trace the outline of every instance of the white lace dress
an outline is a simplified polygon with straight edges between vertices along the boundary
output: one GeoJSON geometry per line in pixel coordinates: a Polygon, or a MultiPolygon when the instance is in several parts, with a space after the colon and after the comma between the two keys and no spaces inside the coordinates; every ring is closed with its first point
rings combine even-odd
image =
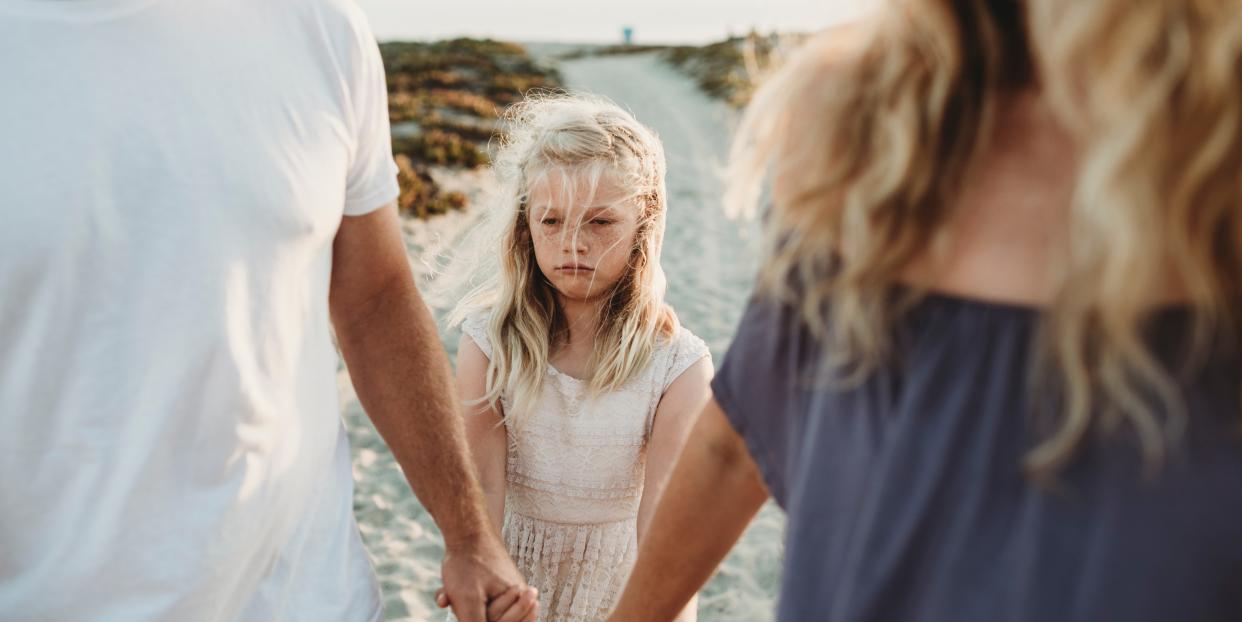
{"type": "MultiPolygon", "coordinates": [[[[594,622],[605,617],[619,597],[637,554],[636,520],[643,491],[647,444],[659,399],[674,380],[691,365],[710,354],[704,342],[684,327],[675,336],[659,345],[648,368],[617,391],[589,399],[584,382],[550,368],[536,412],[523,420],[519,430],[506,425],[509,445],[504,525],[502,532],[508,551],[527,581],[540,591],[540,622],[594,622]]],[[[479,314],[464,321],[462,329],[489,358],[492,353],[486,330],[488,317],[479,314]]],[[[509,408],[502,394],[502,407],[509,408]]]]}

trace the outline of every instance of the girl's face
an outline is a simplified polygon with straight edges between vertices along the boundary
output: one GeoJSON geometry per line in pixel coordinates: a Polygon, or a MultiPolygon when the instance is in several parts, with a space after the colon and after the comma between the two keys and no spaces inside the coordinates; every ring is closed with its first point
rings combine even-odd
{"type": "Polygon", "coordinates": [[[551,173],[529,191],[527,216],[538,267],[544,276],[562,296],[572,300],[590,301],[604,295],[625,275],[634,248],[639,208],[633,194],[606,175],[601,178],[593,193],[589,183],[561,173],[551,173]]]}

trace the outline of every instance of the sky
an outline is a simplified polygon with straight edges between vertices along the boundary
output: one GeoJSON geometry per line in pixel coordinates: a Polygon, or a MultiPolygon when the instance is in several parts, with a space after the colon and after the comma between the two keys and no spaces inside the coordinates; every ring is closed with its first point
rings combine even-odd
{"type": "Polygon", "coordinates": [[[809,32],[856,17],[877,0],[629,0],[625,2],[604,2],[585,0],[355,0],[364,10],[377,37],[381,40],[425,40],[464,36],[487,37],[524,42],[611,43],[620,42],[623,26],[634,28],[634,43],[704,43],[722,39],[731,34],[743,34],[753,27],[764,33],[774,30],[809,32]]]}

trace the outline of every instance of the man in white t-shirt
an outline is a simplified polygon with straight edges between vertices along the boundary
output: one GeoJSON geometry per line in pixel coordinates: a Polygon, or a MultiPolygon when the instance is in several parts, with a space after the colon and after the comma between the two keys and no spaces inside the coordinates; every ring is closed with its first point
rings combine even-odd
{"type": "Polygon", "coordinates": [[[0,389],[0,620],[368,621],[382,618],[377,583],[353,518],[350,453],[338,409],[333,327],[364,406],[447,539],[444,584],[461,620],[482,621],[484,601],[524,585],[490,525],[467,461],[445,356],[411,277],[394,207],[398,192],[390,147],[383,70],[374,37],[350,0],[0,0],[0,389]]]}

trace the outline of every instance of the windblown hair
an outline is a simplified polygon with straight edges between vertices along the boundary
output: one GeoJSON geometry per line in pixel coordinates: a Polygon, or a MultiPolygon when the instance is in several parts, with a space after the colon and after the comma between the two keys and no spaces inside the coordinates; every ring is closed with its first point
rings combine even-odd
{"type": "Polygon", "coordinates": [[[504,395],[506,421],[519,424],[536,403],[549,370],[549,357],[568,337],[568,327],[555,290],[538,268],[528,217],[533,207],[528,199],[533,188],[550,187],[562,205],[588,204],[604,180],[631,192],[628,201],[638,213],[637,228],[626,272],[604,297],[589,365],[589,390],[597,394],[619,388],[649,365],[658,340],[673,333],[677,320],[664,302],[665,279],[659,263],[666,213],[665,164],[664,150],[656,135],[615,104],[602,98],[579,94],[536,94],[506,110],[507,136],[499,146],[493,165],[501,183],[500,201],[489,211],[499,263],[484,267],[476,285],[453,311],[449,323],[459,323],[470,314],[485,310],[491,314],[487,331],[492,347],[483,402],[495,408],[504,395]]]}
{"type": "Polygon", "coordinates": [[[1201,354],[1211,341],[1235,339],[1242,326],[1242,15],[1235,0],[890,0],[890,6],[864,25],[823,34],[762,86],[744,117],[731,154],[727,208],[734,212],[753,212],[771,178],[770,232],[760,284],[767,292],[794,301],[810,331],[830,347],[827,362],[857,382],[889,356],[891,327],[907,305],[892,294],[902,270],[925,251],[951,241],[944,226],[965,174],[986,145],[997,109],[1019,93],[1037,93],[1048,101],[1076,143],[1079,164],[1066,258],[1057,271],[1056,296],[1045,310],[1037,374],[1053,380],[1063,396],[1055,422],[1025,460],[1031,473],[1048,476],[1061,468],[1097,425],[1125,422],[1135,430],[1148,466],[1162,462],[1187,415],[1174,371],[1159,362],[1142,335],[1171,284],[1183,284],[1194,331],[1192,350],[1201,354]]]}

